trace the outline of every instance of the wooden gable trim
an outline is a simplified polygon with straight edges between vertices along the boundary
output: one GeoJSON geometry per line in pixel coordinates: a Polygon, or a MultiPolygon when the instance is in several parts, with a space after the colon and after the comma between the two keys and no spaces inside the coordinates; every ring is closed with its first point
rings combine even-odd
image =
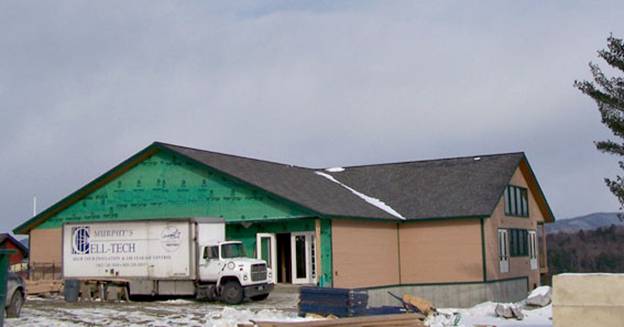
{"type": "MultiPolygon", "coordinates": [[[[527,183],[528,188],[534,196],[540,211],[544,218],[544,223],[551,223],[555,221],[555,218],[543,192],[531,167],[526,157],[523,153],[523,157],[519,161],[516,166],[509,174],[506,180],[511,181],[516,171],[519,169],[527,183]]],[[[493,208],[491,210],[491,216],[498,205],[501,198],[504,194],[506,188],[509,183],[502,188],[502,189],[493,208]]]]}
{"type": "Polygon", "coordinates": [[[550,223],[554,222],[555,218],[543,192],[531,167],[525,156],[519,163],[519,168],[523,175],[531,192],[534,196],[540,210],[544,218],[544,222],[550,223]]]}
{"type": "Polygon", "coordinates": [[[156,153],[160,150],[152,144],[98,177],[81,188],[67,196],[50,207],[13,229],[13,234],[26,234],[36,227],[44,222],[49,218],[55,215],[111,181],[118,177],[156,153]]]}
{"type": "Polygon", "coordinates": [[[163,146],[159,143],[155,142],[131,157],[100,176],[86,185],[40,213],[17,227],[12,231],[16,234],[26,234],[36,227],[43,223],[49,218],[57,214],[118,177],[122,175],[156,153],[160,151],[174,154],[208,169],[216,171],[218,173],[251,187],[263,190],[273,196],[299,208],[305,212],[309,212],[311,216],[322,216],[322,214],[315,211],[267,190],[259,186],[253,184],[201,162],[182,153],[175,151],[163,146]]]}

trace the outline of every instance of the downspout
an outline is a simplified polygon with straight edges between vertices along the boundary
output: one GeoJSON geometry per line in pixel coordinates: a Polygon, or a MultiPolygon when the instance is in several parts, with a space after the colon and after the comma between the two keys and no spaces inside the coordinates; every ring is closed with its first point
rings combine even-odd
{"type": "Polygon", "coordinates": [[[483,281],[487,283],[487,275],[486,254],[485,242],[484,223],[484,218],[481,218],[480,221],[481,242],[482,254],[482,261],[483,281]]]}
{"type": "Polygon", "coordinates": [[[397,223],[397,240],[398,260],[398,269],[399,281],[399,285],[402,285],[402,277],[401,272],[402,274],[401,262],[402,256],[401,258],[400,241],[400,223],[397,223]]]}

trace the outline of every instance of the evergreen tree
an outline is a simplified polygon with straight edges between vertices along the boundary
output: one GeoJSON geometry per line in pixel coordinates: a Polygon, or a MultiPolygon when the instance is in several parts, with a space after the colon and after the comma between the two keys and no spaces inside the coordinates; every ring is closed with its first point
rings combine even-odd
{"type": "MultiPolygon", "coordinates": [[[[603,152],[617,155],[624,156],[624,77],[620,76],[612,77],[607,77],[597,65],[590,62],[589,65],[594,81],[575,81],[574,85],[582,92],[594,99],[597,104],[602,119],[602,123],[606,125],[618,139],[595,142],[597,149],[603,152]]],[[[607,49],[599,50],[597,55],[617,71],[617,74],[624,73],[624,44],[622,40],[611,36],[607,40],[607,49]]],[[[624,177],[619,175],[613,180],[605,177],[605,182],[612,193],[618,198],[620,205],[620,210],[624,210],[624,177]]],[[[619,164],[620,168],[624,170],[624,162],[620,159],[619,164]]],[[[624,219],[624,215],[620,214],[620,219],[624,219]]]]}

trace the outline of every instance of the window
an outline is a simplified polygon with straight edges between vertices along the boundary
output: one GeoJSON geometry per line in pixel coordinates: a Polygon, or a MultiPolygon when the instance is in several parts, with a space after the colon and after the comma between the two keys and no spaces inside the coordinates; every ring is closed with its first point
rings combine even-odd
{"type": "Polygon", "coordinates": [[[526,188],[516,186],[512,185],[508,185],[505,190],[504,194],[505,208],[505,214],[510,216],[529,217],[528,200],[528,192],[526,188]]]}
{"type": "Polygon", "coordinates": [[[204,250],[203,258],[206,259],[210,260],[211,259],[218,259],[219,257],[218,250],[218,246],[211,246],[209,247],[205,247],[204,250]]]}
{"type": "Polygon", "coordinates": [[[529,256],[531,269],[533,270],[537,269],[537,242],[536,231],[528,231],[529,241],[529,256]]]}
{"type": "Polygon", "coordinates": [[[235,258],[246,257],[245,249],[241,243],[225,243],[227,244],[223,244],[221,249],[222,251],[222,256],[224,259],[227,258],[235,258]]]}
{"type": "Polygon", "coordinates": [[[528,231],[520,229],[509,229],[510,247],[510,256],[514,257],[527,256],[529,255],[529,248],[528,231]]]}
{"type": "Polygon", "coordinates": [[[499,268],[501,273],[509,272],[509,260],[508,231],[504,229],[498,229],[499,252],[499,268]]]}

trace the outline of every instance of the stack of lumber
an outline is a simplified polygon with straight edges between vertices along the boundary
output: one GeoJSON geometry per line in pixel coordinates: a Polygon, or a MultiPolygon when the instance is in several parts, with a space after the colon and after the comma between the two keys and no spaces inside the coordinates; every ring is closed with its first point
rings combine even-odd
{"type": "Polygon", "coordinates": [[[299,315],[304,316],[309,313],[317,314],[322,316],[333,315],[339,317],[351,317],[366,314],[366,310],[368,301],[368,293],[349,289],[334,288],[302,287],[300,290],[299,303],[299,315]]]}
{"type": "Polygon", "coordinates": [[[57,293],[61,293],[63,290],[63,280],[25,280],[27,294],[32,295],[37,295],[57,293]]]}
{"type": "Polygon", "coordinates": [[[389,326],[404,326],[425,327],[423,321],[425,317],[421,314],[413,313],[408,314],[399,314],[385,315],[369,316],[345,318],[329,320],[320,320],[300,322],[279,322],[257,321],[252,321],[253,325],[239,324],[239,327],[255,326],[262,327],[293,327],[298,326],[315,327],[338,326],[357,326],[366,327],[389,326]]]}
{"type": "Polygon", "coordinates": [[[336,288],[302,287],[300,290],[299,303],[298,307],[300,316],[304,316],[308,314],[313,314],[323,316],[350,317],[372,315],[383,315],[403,313],[407,311],[403,306],[394,306],[368,307],[368,295],[366,291],[356,290],[352,289],[336,288]]]}

